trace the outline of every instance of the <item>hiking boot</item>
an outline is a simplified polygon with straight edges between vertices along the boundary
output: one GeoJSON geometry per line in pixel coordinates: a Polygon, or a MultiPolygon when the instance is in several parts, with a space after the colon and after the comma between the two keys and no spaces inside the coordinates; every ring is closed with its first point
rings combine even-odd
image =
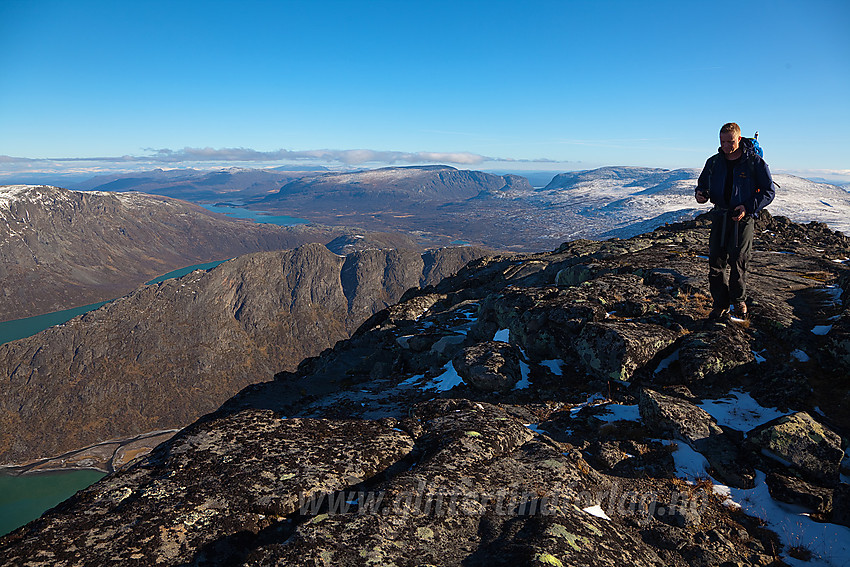
{"type": "Polygon", "coordinates": [[[710,313],[708,317],[711,320],[718,320],[724,318],[729,312],[727,308],[719,307],[715,307],[710,313]]]}
{"type": "Polygon", "coordinates": [[[734,303],[733,309],[734,315],[738,318],[742,319],[746,319],[748,311],[747,306],[744,301],[734,303]]]}

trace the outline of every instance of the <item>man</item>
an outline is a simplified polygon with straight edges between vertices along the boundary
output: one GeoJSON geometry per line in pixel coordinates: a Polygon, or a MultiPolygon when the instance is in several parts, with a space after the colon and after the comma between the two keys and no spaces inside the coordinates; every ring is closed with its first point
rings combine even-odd
{"type": "Polygon", "coordinates": [[[744,319],[747,315],[746,284],[747,266],[752,254],[754,227],[754,217],[774,199],[774,185],[768,166],[750,145],[741,143],[740,127],[735,123],[727,123],[720,129],[720,147],[718,153],[708,159],[698,179],[695,195],[697,202],[702,204],[710,200],[714,206],[711,212],[713,218],[709,243],[709,286],[713,301],[713,307],[710,317],[714,319],[720,318],[727,314],[731,303],[736,315],[744,319]],[[726,272],[727,263],[731,271],[727,280],[726,272]]]}

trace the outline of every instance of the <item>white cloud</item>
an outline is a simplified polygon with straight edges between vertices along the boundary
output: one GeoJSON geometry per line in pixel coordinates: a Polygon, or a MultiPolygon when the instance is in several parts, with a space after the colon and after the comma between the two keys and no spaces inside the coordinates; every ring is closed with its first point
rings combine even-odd
{"type": "Polygon", "coordinates": [[[440,163],[477,164],[492,158],[468,152],[447,153],[443,152],[414,152],[384,151],[364,149],[340,150],[327,149],[294,151],[283,149],[265,152],[247,148],[191,148],[187,147],[180,150],[162,149],[148,149],[154,154],[137,158],[146,161],[158,161],[167,163],[209,161],[242,162],[263,162],[316,160],[326,162],[334,162],[352,165],[375,162],[392,164],[403,163],[440,163]]]}

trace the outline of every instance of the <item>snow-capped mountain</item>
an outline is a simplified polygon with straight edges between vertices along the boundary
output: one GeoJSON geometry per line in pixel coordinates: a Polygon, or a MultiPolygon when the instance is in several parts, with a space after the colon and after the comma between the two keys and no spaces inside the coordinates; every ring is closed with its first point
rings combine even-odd
{"type": "MultiPolygon", "coordinates": [[[[559,174],[545,187],[536,191],[534,196],[523,196],[548,209],[565,209],[585,218],[587,223],[581,235],[593,238],[626,237],[638,234],[664,223],[692,217],[696,214],[710,209],[710,204],[700,205],[692,198],[699,170],[693,169],[666,170],[631,167],[607,167],[594,170],[559,174]]],[[[850,231],[850,194],[838,187],[789,175],[777,174],[772,177],[778,185],[775,199],[768,208],[772,214],[786,216],[797,222],[817,221],[827,223],[831,228],[845,232],[850,231]]]]}

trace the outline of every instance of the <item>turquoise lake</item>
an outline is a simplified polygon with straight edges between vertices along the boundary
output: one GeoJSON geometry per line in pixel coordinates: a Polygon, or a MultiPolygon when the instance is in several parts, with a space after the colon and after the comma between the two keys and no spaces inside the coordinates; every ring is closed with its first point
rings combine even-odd
{"type": "Polygon", "coordinates": [[[37,518],[46,510],[55,506],[80,490],[87,487],[104,477],[104,473],[88,470],[49,473],[21,476],[11,476],[0,473],[0,535],[4,535],[37,518]]]}
{"type": "Polygon", "coordinates": [[[169,279],[182,277],[196,270],[209,270],[228,260],[220,260],[216,261],[190,266],[169,272],[146,283],[146,285],[150,285],[160,283],[169,279]]]}
{"type": "Polygon", "coordinates": [[[254,220],[256,222],[274,224],[284,226],[292,226],[300,224],[306,224],[311,221],[294,217],[279,215],[273,215],[263,211],[250,210],[239,206],[219,205],[200,205],[204,208],[212,212],[224,214],[238,218],[254,220]]]}
{"type": "Polygon", "coordinates": [[[22,319],[0,322],[0,344],[8,342],[33,335],[52,326],[62,324],[79,315],[98,308],[108,302],[97,303],[65,310],[22,319]]]}

